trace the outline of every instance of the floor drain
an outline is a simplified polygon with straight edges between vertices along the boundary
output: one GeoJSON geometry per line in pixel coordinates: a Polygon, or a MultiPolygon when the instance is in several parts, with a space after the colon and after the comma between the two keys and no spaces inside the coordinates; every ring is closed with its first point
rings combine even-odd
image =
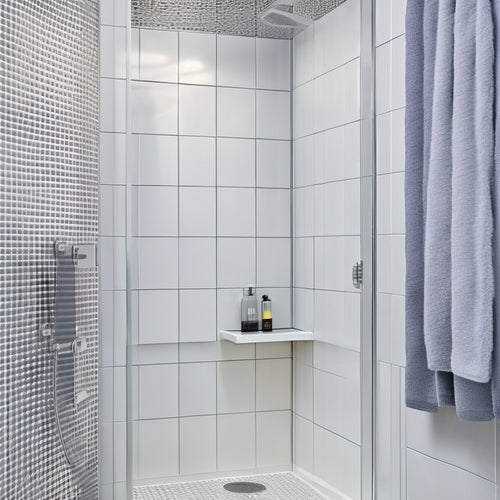
{"type": "Polygon", "coordinates": [[[235,482],[233,483],[228,483],[224,485],[224,489],[231,492],[238,493],[257,493],[266,490],[266,487],[262,484],[250,482],[235,482]]]}

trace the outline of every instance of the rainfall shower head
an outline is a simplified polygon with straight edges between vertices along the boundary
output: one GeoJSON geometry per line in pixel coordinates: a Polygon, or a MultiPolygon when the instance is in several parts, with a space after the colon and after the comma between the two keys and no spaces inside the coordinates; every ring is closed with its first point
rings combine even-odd
{"type": "Polygon", "coordinates": [[[287,28],[298,32],[303,30],[312,24],[313,20],[310,18],[293,12],[293,0],[277,0],[266,9],[259,14],[259,19],[264,23],[270,26],[282,28],[287,28]]]}

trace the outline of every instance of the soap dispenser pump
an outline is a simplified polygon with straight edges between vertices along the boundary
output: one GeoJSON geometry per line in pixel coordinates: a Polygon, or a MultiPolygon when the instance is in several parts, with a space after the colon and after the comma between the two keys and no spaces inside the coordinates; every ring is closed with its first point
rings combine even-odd
{"type": "Polygon", "coordinates": [[[258,331],[258,324],[257,301],[255,294],[255,289],[251,284],[243,289],[243,297],[241,301],[241,332],[251,332],[258,331]]]}
{"type": "Polygon", "coordinates": [[[269,299],[268,295],[263,295],[262,298],[261,308],[262,312],[262,331],[273,331],[272,320],[272,316],[271,299],[269,299]]]}

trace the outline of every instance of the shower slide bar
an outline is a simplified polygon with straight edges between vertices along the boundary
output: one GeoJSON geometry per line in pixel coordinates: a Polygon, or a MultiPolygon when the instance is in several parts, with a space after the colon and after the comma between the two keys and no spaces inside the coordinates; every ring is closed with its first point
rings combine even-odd
{"type": "MultiPolygon", "coordinates": [[[[75,378],[78,374],[75,368],[77,356],[87,350],[87,339],[79,335],[77,323],[77,306],[76,269],[95,267],[97,262],[96,255],[97,248],[95,244],[73,245],[57,239],[54,243],[54,251],[56,262],[54,317],[53,323],[45,323],[41,325],[39,333],[40,340],[49,340],[53,359],[52,389],[54,402],[55,423],[66,462],[71,466],[76,465],[84,457],[74,457],[75,453],[71,453],[64,437],[58,387],[60,383],[65,394],[72,395],[66,398],[72,413],[89,398],[91,394],[83,387],[77,393],[75,386],[75,378]],[[62,370],[58,369],[62,363],[62,370]]],[[[65,427],[73,427],[72,422],[66,422],[65,427]]]]}

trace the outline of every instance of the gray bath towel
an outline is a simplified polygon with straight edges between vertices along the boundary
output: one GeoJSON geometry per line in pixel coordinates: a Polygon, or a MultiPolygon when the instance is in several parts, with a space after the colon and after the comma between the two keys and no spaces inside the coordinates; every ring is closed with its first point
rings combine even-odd
{"type": "Polygon", "coordinates": [[[453,64],[455,0],[440,0],[437,25],[436,49],[432,109],[432,116],[430,144],[430,155],[426,193],[426,212],[424,271],[424,330],[428,367],[432,370],[451,371],[452,334],[451,327],[451,227],[452,195],[450,187],[452,182],[452,129],[453,107],[453,64]]]}
{"type": "Polygon", "coordinates": [[[491,384],[493,405],[493,411],[496,418],[500,418],[500,0],[494,0],[492,3],[493,11],[495,43],[495,67],[496,81],[495,114],[495,139],[494,172],[493,204],[494,214],[494,236],[493,240],[495,285],[494,316],[494,345],[492,369],[492,380],[491,384]]]}
{"type": "Polygon", "coordinates": [[[462,0],[457,3],[455,17],[454,81],[453,98],[453,151],[451,253],[452,309],[452,337],[451,368],[454,374],[483,384],[490,380],[493,342],[493,304],[494,288],[492,254],[492,239],[493,223],[491,189],[493,166],[494,134],[494,76],[493,21],[490,0],[462,0]]]}
{"type": "Polygon", "coordinates": [[[405,200],[406,238],[405,243],[406,263],[406,403],[408,407],[428,411],[436,411],[438,404],[436,385],[436,374],[427,368],[427,358],[424,339],[424,195],[424,186],[427,176],[424,172],[424,161],[428,165],[429,153],[429,137],[431,118],[435,45],[438,4],[438,0],[413,0],[407,3],[406,22],[406,113],[405,200]],[[426,137],[424,137],[424,122],[428,124],[426,137]]]}

